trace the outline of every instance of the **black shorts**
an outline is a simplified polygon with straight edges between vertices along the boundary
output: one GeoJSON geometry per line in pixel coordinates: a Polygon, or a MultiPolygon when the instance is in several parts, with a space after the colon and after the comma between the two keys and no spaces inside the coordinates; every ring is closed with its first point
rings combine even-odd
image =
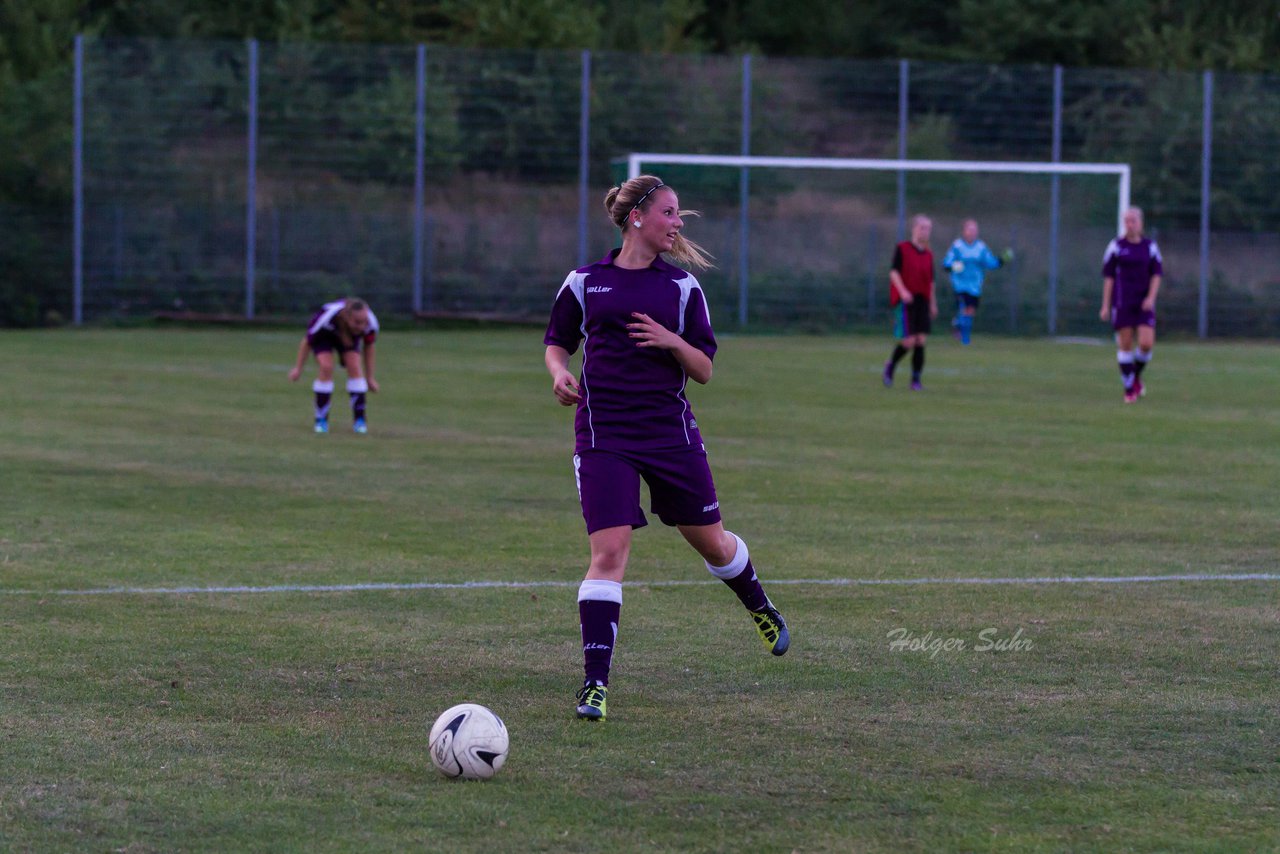
{"type": "Polygon", "coordinates": [[[957,305],[962,309],[971,307],[976,310],[980,304],[981,298],[980,296],[975,295],[964,292],[956,292],[957,305]]]}
{"type": "Polygon", "coordinates": [[[894,331],[894,337],[900,339],[919,334],[926,334],[931,332],[931,311],[930,302],[927,297],[917,294],[911,304],[900,303],[894,313],[895,320],[894,331]]]}
{"type": "Polygon", "coordinates": [[[362,337],[354,338],[350,346],[345,346],[336,332],[323,329],[315,333],[308,335],[308,342],[313,352],[317,353],[335,351],[341,356],[349,352],[361,352],[362,337]]]}

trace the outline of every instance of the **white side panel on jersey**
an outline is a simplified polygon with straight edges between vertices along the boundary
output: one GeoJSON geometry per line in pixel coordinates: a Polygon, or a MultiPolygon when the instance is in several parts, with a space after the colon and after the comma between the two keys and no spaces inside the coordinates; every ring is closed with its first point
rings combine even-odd
{"type": "MultiPolygon", "coordinates": [[[[585,281],[587,274],[575,270],[569,273],[557,293],[556,302],[567,287],[579,304],[582,316],[582,320],[580,324],[580,332],[583,338],[583,357],[581,379],[581,393],[591,435],[591,447],[595,447],[593,415],[590,404],[590,395],[587,377],[587,344],[585,297],[585,281]]],[[[575,475],[576,473],[576,456],[575,458],[575,475]]]]}
{"type": "Polygon", "coordinates": [[[1107,263],[1111,257],[1119,255],[1119,237],[1109,242],[1104,252],[1103,264],[1107,263]]]}
{"type": "MultiPolygon", "coordinates": [[[[680,290],[679,315],[677,334],[682,335],[684,330],[686,309],[693,290],[703,291],[694,275],[688,274],[676,282],[680,290]]],[[[705,293],[703,293],[703,308],[709,326],[710,320],[705,293]]]]}
{"type": "Polygon", "coordinates": [[[314,334],[328,325],[345,304],[345,299],[333,302],[322,305],[322,312],[308,330],[308,334],[314,334]]]}
{"type": "Polygon", "coordinates": [[[579,305],[583,315],[583,319],[580,329],[585,339],[586,335],[585,324],[585,282],[586,274],[575,270],[568,274],[556,296],[556,302],[565,289],[569,288],[579,305]]]}

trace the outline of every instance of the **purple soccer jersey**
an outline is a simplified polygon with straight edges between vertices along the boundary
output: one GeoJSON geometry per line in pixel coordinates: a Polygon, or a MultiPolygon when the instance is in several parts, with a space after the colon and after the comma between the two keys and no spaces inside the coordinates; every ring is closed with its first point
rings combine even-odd
{"type": "Polygon", "coordinates": [[[600,261],[569,273],[557,294],[543,344],[560,346],[573,355],[581,342],[584,348],[579,401],[575,419],[576,451],[606,450],[630,453],[702,447],[702,439],[684,390],[689,379],[676,359],[667,350],[637,347],[626,325],[635,322],[633,312],[644,313],[713,359],[717,347],[702,289],[693,275],[659,258],[648,268],[633,271],[615,266],[616,249],[600,261]]]}
{"type": "Polygon", "coordinates": [[[1103,276],[1115,280],[1112,295],[1112,306],[1119,312],[1140,308],[1149,293],[1152,276],[1162,275],[1162,259],[1159,248],[1153,240],[1143,237],[1137,242],[1131,242],[1122,236],[1114,239],[1107,245],[1103,261],[1103,276]]]}
{"type": "MultiPolygon", "coordinates": [[[[311,318],[307,330],[307,337],[314,351],[319,352],[337,350],[341,352],[343,348],[336,327],[336,317],[346,304],[345,298],[322,305],[320,310],[311,318]]],[[[359,350],[361,344],[373,344],[376,340],[380,327],[372,308],[368,308],[369,327],[363,335],[355,339],[353,349],[359,350]]]]}

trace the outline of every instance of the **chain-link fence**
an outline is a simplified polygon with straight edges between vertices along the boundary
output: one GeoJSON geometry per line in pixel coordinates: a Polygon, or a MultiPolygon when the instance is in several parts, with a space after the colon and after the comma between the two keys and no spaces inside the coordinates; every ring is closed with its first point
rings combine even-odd
{"type": "MultiPolygon", "coordinates": [[[[619,174],[618,159],[636,151],[829,157],[1128,163],[1132,170],[1132,196],[1166,256],[1161,328],[1202,335],[1270,335],[1280,331],[1280,209],[1273,200],[1280,176],[1280,79],[1262,76],[856,61],[262,43],[85,39],[78,50],[78,171],[75,317],[90,320],[178,310],[245,316],[295,316],[336,295],[360,294],[385,317],[416,312],[541,316],[567,270],[602,254],[617,241],[600,202],[619,174]]],[[[702,216],[685,229],[718,257],[717,268],[700,275],[721,327],[834,329],[885,321],[888,265],[906,213],[930,213],[938,258],[969,215],[978,218],[988,244],[1016,249],[1015,263],[989,276],[979,323],[992,331],[1096,335],[1102,251],[1115,232],[1116,186],[1109,177],[749,171],[674,166],[661,173],[702,216]]]]}

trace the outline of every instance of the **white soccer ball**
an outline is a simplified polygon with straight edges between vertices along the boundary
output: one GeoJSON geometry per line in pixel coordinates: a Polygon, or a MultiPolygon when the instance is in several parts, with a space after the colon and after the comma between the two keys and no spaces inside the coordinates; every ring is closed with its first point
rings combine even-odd
{"type": "Polygon", "coordinates": [[[504,764],[508,754],[509,736],[503,721],[487,707],[471,703],[462,703],[446,710],[434,723],[429,735],[429,751],[432,763],[446,777],[482,780],[491,778],[504,764]]]}
{"type": "Polygon", "coordinates": [[[951,268],[952,272],[957,273],[963,272],[965,264],[961,261],[957,260],[952,263],[951,268]]]}

